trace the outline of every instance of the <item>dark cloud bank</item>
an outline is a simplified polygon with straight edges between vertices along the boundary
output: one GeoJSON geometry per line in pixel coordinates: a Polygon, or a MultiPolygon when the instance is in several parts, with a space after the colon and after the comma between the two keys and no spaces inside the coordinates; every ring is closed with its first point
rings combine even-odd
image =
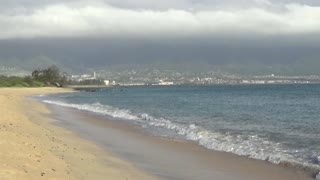
{"type": "Polygon", "coordinates": [[[112,66],[116,64],[144,64],[171,63],[180,64],[186,63],[193,64],[202,63],[237,73],[271,73],[276,72],[287,74],[319,74],[320,59],[320,9],[318,1],[307,0],[303,1],[293,1],[285,0],[279,1],[257,0],[227,1],[223,3],[216,1],[200,1],[196,3],[188,0],[166,1],[108,1],[68,1],[68,3],[59,0],[38,2],[30,0],[15,0],[0,4],[0,64],[11,65],[19,65],[28,64],[28,67],[36,67],[44,63],[56,63],[73,70],[83,70],[89,68],[98,68],[112,66]]]}

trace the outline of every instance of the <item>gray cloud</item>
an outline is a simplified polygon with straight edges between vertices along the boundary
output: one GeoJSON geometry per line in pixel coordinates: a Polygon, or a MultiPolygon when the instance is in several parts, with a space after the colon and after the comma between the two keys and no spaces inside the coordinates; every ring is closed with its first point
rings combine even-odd
{"type": "Polygon", "coordinates": [[[95,39],[91,38],[79,39],[64,39],[56,38],[54,39],[4,40],[0,41],[0,65],[6,64],[27,67],[31,70],[43,64],[49,64],[56,63],[67,69],[82,70],[86,71],[91,68],[109,68],[115,65],[121,65],[125,64],[151,66],[155,64],[186,64],[193,65],[202,64],[206,65],[210,68],[214,67],[231,68],[231,72],[244,73],[255,72],[251,74],[259,73],[292,74],[298,75],[319,74],[319,53],[320,47],[319,43],[311,46],[310,43],[303,43],[299,40],[292,41],[291,38],[277,40],[253,41],[249,42],[243,41],[236,42],[232,40],[226,42],[226,40],[210,41],[206,39],[172,40],[144,40],[110,39],[95,39]],[[260,72],[262,66],[265,71],[260,72]],[[291,70],[293,66],[297,68],[291,70]],[[257,66],[261,68],[256,70],[257,66]]]}
{"type": "MultiPolygon", "coordinates": [[[[32,1],[25,0],[19,7],[17,4],[17,0],[0,6],[13,6],[10,12],[4,11],[0,15],[0,39],[25,38],[68,37],[145,37],[149,38],[164,37],[176,37],[180,38],[193,37],[211,37],[232,36],[239,37],[248,35],[252,36],[269,35],[299,35],[303,34],[307,35],[312,34],[319,35],[320,29],[320,7],[304,4],[282,2],[281,4],[266,0],[247,0],[237,1],[251,6],[243,7],[238,6],[242,3],[235,3],[235,1],[229,1],[222,3],[214,3],[207,1],[200,1],[196,3],[190,0],[164,1],[160,2],[139,0],[134,2],[129,0],[121,3],[116,3],[113,1],[104,1],[100,0],[90,1],[85,0],[79,1],[70,1],[66,3],[58,0],[54,1],[45,1],[41,4],[37,4],[32,1]],[[151,7],[152,3],[153,6],[164,7],[168,6],[167,10],[157,10],[151,7]],[[129,8],[135,5],[138,6],[135,8],[129,8]],[[135,9],[140,6],[142,9],[135,9]],[[207,9],[201,7],[207,6],[207,9]],[[123,8],[126,4],[127,8],[123,8]]],[[[313,4],[310,0],[309,4],[313,4]]]]}
{"type": "Polygon", "coordinates": [[[71,2],[80,2],[88,4],[93,4],[91,3],[99,2],[107,4],[118,7],[132,9],[136,8],[139,9],[185,9],[192,8],[192,9],[201,7],[203,8],[226,7],[251,7],[271,5],[273,6],[276,5],[290,4],[292,3],[309,5],[314,6],[320,5],[320,2],[317,0],[223,0],[225,1],[217,0],[164,0],[160,1],[156,0],[67,0],[69,1],[61,0],[43,0],[39,1],[31,0],[11,0],[7,1],[1,2],[0,7],[3,9],[8,8],[6,9],[11,9],[15,7],[24,7],[29,8],[49,5],[50,4],[62,3],[71,2]]]}
{"type": "Polygon", "coordinates": [[[320,56],[320,2],[315,0],[227,0],[223,1],[213,0],[122,0],[71,0],[67,1],[59,0],[13,0],[0,3],[0,64],[5,63],[19,64],[19,62],[31,62],[35,59],[40,62],[44,61],[48,63],[56,62],[70,68],[79,67],[88,68],[116,64],[144,64],[158,62],[190,62],[194,63],[203,62],[215,65],[227,64],[262,64],[269,67],[279,65],[286,67],[292,64],[297,64],[305,69],[304,73],[313,68],[312,72],[318,72],[317,67],[320,56]]]}

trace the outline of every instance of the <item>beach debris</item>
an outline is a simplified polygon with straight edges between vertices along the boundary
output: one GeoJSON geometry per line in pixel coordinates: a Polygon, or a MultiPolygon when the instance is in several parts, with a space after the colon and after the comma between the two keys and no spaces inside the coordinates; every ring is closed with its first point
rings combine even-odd
{"type": "Polygon", "coordinates": [[[41,176],[44,176],[46,174],[43,172],[42,171],[41,176]]]}
{"type": "Polygon", "coordinates": [[[62,85],[60,83],[56,82],[55,81],[55,86],[58,87],[62,87],[62,85]]]}

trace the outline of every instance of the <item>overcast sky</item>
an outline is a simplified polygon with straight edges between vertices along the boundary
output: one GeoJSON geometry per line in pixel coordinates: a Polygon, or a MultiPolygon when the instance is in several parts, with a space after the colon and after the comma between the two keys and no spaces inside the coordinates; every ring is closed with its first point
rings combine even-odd
{"type": "Polygon", "coordinates": [[[276,35],[304,35],[315,34],[319,35],[320,29],[320,3],[315,0],[278,0],[274,1],[268,0],[226,0],[222,1],[214,0],[109,0],[71,0],[67,1],[55,0],[44,0],[40,1],[30,0],[11,0],[1,3],[0,25],[1,23],[0,35],[0,39],[25,38],[50,37],[130,37],[134,36],[139,37],[157,38],[178,37],[182,38],[189,37],[207,36],[214,37],[229,36],[276,35]]]}
{"type": "Polygon", "coordinates": [[[43,0],[39,1],[31,0],[11,0],[0,3],[0,59],[4,61],[11,58],[23,58],[23,56],[35,56],[42,55],[64,59],[79,59],[79,61],[87,61],[82,57],[86,54],[86,58],[91,55],[100,63],[117,62],[115,61],[128,62],[132,59],[143,62],[164,59],[172,60],[176,59],[202,60],[214,62],[240,61],[250,59],[266,63],[279,61],[286,63],[320,58],[320,0],[314,0],[67,0],[43,0]],[[126,51],[129,55],[123,55],[126,51]],[[280,47],[284,51],[279,51],[280,47]],[[120,47],[123,51],[119,52],[120,47]]]}

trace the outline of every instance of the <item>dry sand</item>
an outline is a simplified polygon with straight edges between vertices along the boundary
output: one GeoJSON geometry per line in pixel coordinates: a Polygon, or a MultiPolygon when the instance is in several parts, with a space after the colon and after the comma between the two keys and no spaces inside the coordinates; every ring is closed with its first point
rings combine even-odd
{"type": "Polygon", "coordinates": [[[154,178],[139,170],[129,163],[120,159],[89,141],[80,138],[73,133],[57,126],[52,125],[53,119],[47,118],[50,113],[46,106],[34,100],[24,97],[29,95],[61,92],[68,91],[64,89],[48,88],[1,88],[0,93],[0,179],[91,179],[129,180],[136,179],[140,180],[147,179],[154,179],[154,178]]]}

